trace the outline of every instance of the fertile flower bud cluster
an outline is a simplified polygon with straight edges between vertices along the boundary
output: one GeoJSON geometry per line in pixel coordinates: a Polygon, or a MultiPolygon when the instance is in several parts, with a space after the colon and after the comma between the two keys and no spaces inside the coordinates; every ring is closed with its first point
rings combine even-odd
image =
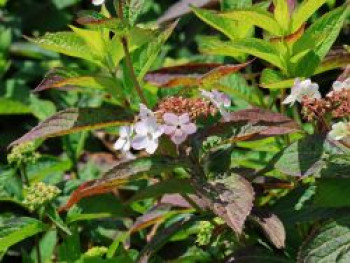
{"type": "Polygon", "coordinates": [[[32,211],[37,209],[54,200],[61,192],[56,186],[48,185],[42,182],[38,183],[26,188],[27,193],[23,202],[23,204],[27,206],[32,211]]]}
{"type": "Polygon", "coordinates": [[[33,164],[40,158],[40,154],[36,152],[35,151],[35,144],[32,142],[27,142],[29,143],[24,143],[16,146],[12,148],[11,152],[7,157],[8,161],[10,164],[19,165],[27,163],[33,164]]]}
{"type": "Polygon", "coordinates": [[[317,99],[313,98],[304,98],[302,102],[302,113],[305,119],[309,120],[309,121],[322,118],[327,114],[334,118],[342,118],[350,116],[350,84],[349,86],[350,79],[348,79],[343,82],[336,81],[333,85],[333,90],[327,94],[325,98],[321,98],[317,99]]]}
{"type": "Polygon", "coordinates": [[[197,127],[194,122],[200,117],[207,117],[210,115],[215,115],[219,110],[223,117],[228,116],[226,110],[231,104],[231,100],[226,94],[216,91],[202,91],[202,95],[207,99],[197,98],[193,99],[180,97],[170,97],[160,102],[155,112],[149,109],[144,105],[140,103],[140,110],[135,124],[130,126],[121,126],[119,132],[119,138],[115,143],[114,148],[121,151],[126,159],[131,159],[135,158],[130,151],[131,149],[138,150],[144,150],[149,154],[153,154],[157,150],[159,143],[159,138],[164,134],[168,135],[174,144],[179,145],[186,141],[187,137],[197,131],[197,127]]]}
{"type": "Polygon", "coordinates": [[[101,257],[105,255],[108,251],[108,248],[101,246],[91,247],[87,252],[84,253],[85,258],[86,257],[101,257]]]}
{"type": "Polygon", "coordinates": [[[173,97],[174,96],[163,99],[158,105],[155,113],[157,117],[160,121],[165,113],[173,113],[177,115],[181,115],[187,113],[192,121],[197,120],[200,116],[205,118],[211,115],[213,116],[217,114],[218,110],[217,108],[213,106],[209,100],[200,98],[195,98],[173,97]]]}

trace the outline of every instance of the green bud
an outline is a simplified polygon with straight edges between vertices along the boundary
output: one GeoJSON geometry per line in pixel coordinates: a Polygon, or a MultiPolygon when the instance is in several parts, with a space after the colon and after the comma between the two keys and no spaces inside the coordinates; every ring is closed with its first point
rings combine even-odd
{"type": "Polygon", "coordinates": [[[100,257],[105,255],[108,251],[108,249],[107,248],[102,246],[100,247],[96,246],[98,247],[93,247],[88,250],[84,255],[87,257],[100,257]]]}
{"type": "Polygon", "coordinates": [[[61,192],[56,186],[48,185],[42,182],[33,185],[27,188],[26,189],[27,192],[24,201],[23,199],[23,204],[27,206],[30,210],[35,210],[52,201],[58,196],[61,192]]]}
{"type": "Polygon", "coordinates": [[[24,143],[16,146],[12,148],[11,152],[7,157],[9,163],[15,165],[21,165],[27,163],[33,164],[40,158],[40,154],[34,151],[36,150],[35,145],[33,142],[27,142],[29,143],[24,143]]]}

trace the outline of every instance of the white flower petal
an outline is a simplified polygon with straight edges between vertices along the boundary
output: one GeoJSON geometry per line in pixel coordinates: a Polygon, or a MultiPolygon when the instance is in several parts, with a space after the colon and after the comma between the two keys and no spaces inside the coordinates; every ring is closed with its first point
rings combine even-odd
{"type": "Polygon", "coordinates": [[[149,122],[147,120],[145,121],[141,121],[135,124],[135,130],[136,134],[145,136],[148,133],[150,126],[149,122]]]}
{"type": "Polygon", "coordinates": [[[147,144],[147,147],[145,149],[147,153],[152,154],[157,150],[158,146],[158,139],[153,139],[155,140],[149,140],[147,144]]]}
{"type": "Polygon", "coordinates": [[[281,103],[284,104],[289,104],[293,105],[295,103],[296,99],[292,94],[288,96],[285,98],[285,100],[281,103]]]}
{"type": "Polygon", "coordinates": [[[131,141],[130,140],[126,140],[124,146],[122,147],[122,151],[125,152],[126,152],[130,151],[131,145],[131,141]]]}
{"type": "Polygon", "coordinates": [[[100,5],[104,4],[105,0],[92,0],[92,4],[97,6],[100,5]]]}
{"type": "Polygon", "coordinates": [[[132,146],[135,150],[139,150],[147,148],[148,144],[148,138],[145,136],[140,135],[136,135],[132,141],[131,146],[132,144],[132,146]]]}
{"type": "Polygon", "coordinates": [[[121,150],[124,146],[126,142],[127,141],[123,138],[119,138],[115,143],[114,145],[114,149],[119,150],[121,150]]]}

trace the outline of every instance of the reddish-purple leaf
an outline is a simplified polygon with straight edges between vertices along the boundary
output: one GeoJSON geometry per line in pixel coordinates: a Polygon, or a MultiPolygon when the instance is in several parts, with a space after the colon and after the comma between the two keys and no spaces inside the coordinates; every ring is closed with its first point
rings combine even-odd
{"type": "Polygon", "coordinates": [[[57,113],[39,124],[22,137],[12,143],[11,146],[22,143],[38,139],[60,136],[85,130],[102,129],[100,128],[129,124],[134,120],[132,115],[119,108],[72,108],[57,113]]]}
{"type": "Polygon", "coordinates": [[[232,174],[231,176],[211,182],[205,182],[203,179],[196,176],[194,178],[193,184],[198,196],[204,200],[207,205],[215,214],[223,219],[237,234],[241,234],[245,222],[252,209],[255,194],[252,185],[244,178],[238,175],[232,174]]]}
{"type": "Polygon", "coordinates": [[[115,167],[108,171],[103,175],[103,179],[95,180],[82,184],[78,189],[73,192],[65,206],[61,207],[60,210],[67,210],[83,198],[113,191],[117,187],[125,184],[133,180],[137,180],[144,179],[152,175],[159,174],[163,172],[170,171],[181,165],[181,161],[172,158],[161,156],[155,156],[151,157],[147,157],[117,164],[115,167]]]}
{"type": "Polygon", "coordinates": [[[200,7],[206,7],[215,6],[219,4],[219,0],[180,0],[169,8],[158,20],[157,23],[162,23],[173,20],[191,12],[191,6],[200,7]]]}
{"type": "Polygon", "coordinates": [[[250,219],[258,225],[263,231],[265,235],[276,248],[281,249],[285,247],[286,234],[285,229],[282,222],[280,220],[275,214],[265,211],[253,211],[250,217],[250,219]]]}
{"type": "Polygon", "coordinates": [[[228,65],[213,63],[205,64],[207,63],[195,64],[185,64],[180,66],[168,67],[160,69],[150,72],[146,75],[145,80],[157,86],[171,88],[169,87],[183,86],[187,87],[198,86],[203,86],[213,84],[218,81],[222,78],[226,76],[234,73],[240,70],[245,67],[251,63],[251,61],[246,63],[234,65],[228,65]]]}

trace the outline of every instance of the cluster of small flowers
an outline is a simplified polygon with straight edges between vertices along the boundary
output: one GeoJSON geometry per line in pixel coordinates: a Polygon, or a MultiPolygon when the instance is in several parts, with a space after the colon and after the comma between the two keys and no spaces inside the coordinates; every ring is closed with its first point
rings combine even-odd
{"type": "Polygon", "coordinates": [[[108,248],[107,248],[103,246],[96,246],[91,248],[86,252],[84,254],[85,257],[101,257],[105,255],[108,251],[108,248]]]}
{"type": "Polygon", "coordinates": [[[48,185],[42,182],[38,183],[26,188],[27,193],[23,202],[23,204],[27,206],[32,211],[37,209],[50,202],[56,198],[61,192],[56,186],[48,185]]]}
{"type": "Polygon", "coordinates": [[[8,161],[10,164],[19,165],[27,163],[32,164],[33,164],[40,158],[40,154],[36,152],[35,151],[35,144],[32,142],[27,142],[29,143],[24,143],[16,146],[12,148],[11,152],[7,157],[8,161]]]}
{"type": "MultiPolygon", "coordinates": [[[[350,77],[343,81],[335,81],[332,87],[332,91],[327,94],[323,99],[320,93],[318,85],[312,82],[308,79],[304,81],[296,80],[295,84],[292,88],[291,93],[283,102],[285,104],[293,104],[297,101],[301,103],[302,107],[302,113],[305,119],[309,121],[317,119],[324,119],[325,115],[329,115],[333,118],[339,119],[340,118],[346,118],[350,116],[350,77]]],[[[342,122],[342,121],[332,125],[332,129],[329,133],[329,137],[334,140],[350,141],[350,122],[342,122]]]]}
{"type": "Polygon", "coordinates": [[[155,112],[158,119],[162,119],[162,116],[166,113],[173,113],[177,115],[181,115],[187,113],[188,113],[191,120],[193,121],[201,117],[207,117],[211,115],[214,116],[216,115],[218,111],[216,107],[212,105],[210,101],[206,99],[198,98],[185,98],[180,96],[178,97],[171,96],[171,97],[166,98],[159,103],[155,112]]]}
{"type": "Polygon", "coordinates": [[[113,147],[117,150],[121,150],[123,154],[127,159],[131,159],[135,158],[130,151],[131,149],[138,150],[145,150],[148,154],[152,154],[157,150],[159,143],[159,138],[164,134],[168,135],[174,144],[179,145],[186,141],[187,137],[197,131],[197,127],[194,121],[201,116],[208,116],[211,114],[216,114],[219,109],[223,117],[227,116],[226,107],[231,106],[231,101],[229,97],[223,93],[214,90],[213,92],[206,91],[202,91],[202,95],[207,99],[196,98],[198,99],[188,99],[180,97],[171,97],[164,100],[158,105],[157,109],[154,113],[144,105],[140,103],[140,109],[137,121],[134,125],[120,127],[119,134],[120,136],[113,147]]]}
{"type": "MultiPolygon", "coordinates": [[[[215,225],[212,222],[208,221],[200,221],[199,224],[199,231],[197,234],[196,243],[201,246],[205,246],[209,244],[212,237],[213,230],[215,229],[215,225]]],[[[217,217],[214,218],[214,223],[218,225],[221,225],[225,223],[221,218],[217,217]]]]}

